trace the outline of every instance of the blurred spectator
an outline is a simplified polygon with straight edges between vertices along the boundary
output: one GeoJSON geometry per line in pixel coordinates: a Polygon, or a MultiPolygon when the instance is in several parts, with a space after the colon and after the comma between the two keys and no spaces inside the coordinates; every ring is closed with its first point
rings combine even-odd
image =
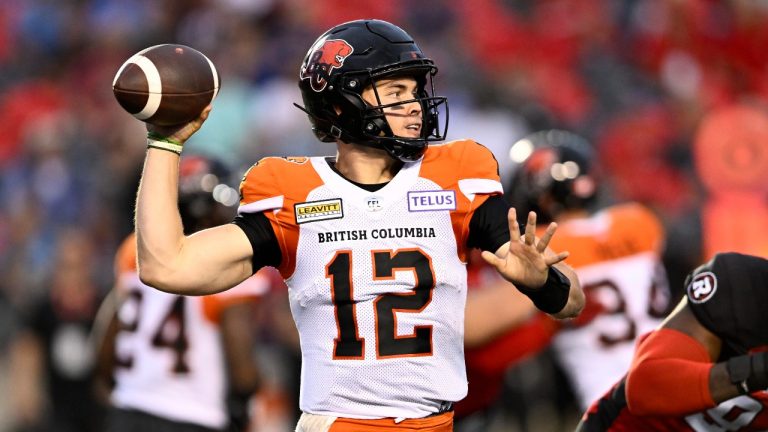
{"type": "Polygon", "coordinates": [[[54,263],[55,270],[49,283],[50,291],[32,305],[25,318],[24,327],[13,341],[11,375],[13,393],[13,413],[17,431],[40,431],[83,432],[99,430],[102,409],[97,403],[92,392],[93,367],[94,361],[89,343],[89,336],[99,302],[101,289],[95,284],[92,275],[93,249],[86,232],[74,229],[62,235],[54,263]]]}
{"type": "Polygon", "coordinates": [[[10,365],[11,342],[17,329],[19,317],[9,301],[4,295],[2,290],[0,290],[0,430],[6,431],[10,429],[13,417],[11,412],[10,401],[11,390],[8,378],[8,372],[10,365]]]}

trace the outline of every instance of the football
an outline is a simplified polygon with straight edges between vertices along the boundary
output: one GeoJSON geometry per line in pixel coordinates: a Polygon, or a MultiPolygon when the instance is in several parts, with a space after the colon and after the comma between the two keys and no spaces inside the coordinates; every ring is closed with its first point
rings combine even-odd
{"type": "Polygon", "coordinates": [[[176,44],[163,44],[147,48],[137,53],[124,62],[115,75],[112,86],[114,95],[121,107],[138,119],[151,124],[161,126],[172,126],[186,123],[198,117],[204,108],[213,101],[219,91],[220,77],[213,63],[202,53],[188,46],[176,44]]]}

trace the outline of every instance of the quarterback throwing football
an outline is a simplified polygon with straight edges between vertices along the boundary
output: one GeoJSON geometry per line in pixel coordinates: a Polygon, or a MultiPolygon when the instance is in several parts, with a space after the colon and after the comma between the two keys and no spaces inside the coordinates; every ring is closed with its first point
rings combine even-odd
{"type": "Polygon", "coordinates": [[[583,308],[584,297],[573,271],[563,263],[567,252],[554,253],[547,246],[557,227],[552,224],[540,239],[535,237],[536,215],[531,213],[522,234],[514,212],[504,200],[496,162],[489,150],[470,139],[430,146],[430,142],[443,140],[447,122],[441,123],[441,114],[447,114],[446,98],[435,96],[431,79],[438,69],[403,29],[380,20],[360,20],[341,24],[322,34],[308,51],[298,75],[305,110],[320,141],[336,143],[336,157],[292,158],[268,157],[253,165],[242,180],[239,213],[234,222],[185,237],[176,206],[179,155],[184,142],[202,125],[210,108],[196,120],[179,128],[149,127],[151,133],[137,204],[138,263],[141,280],[164,291],[190,295],[208,294],[233,287],[264,266],[278,267],[288,286],[292,313],[299,331],[303,356],[298,431],[404,430],[452,431],[452,405],[467,393],[463,346],[467,251],[471,248],[483,249],[483,257],[542,310],[558,318],[575,316],[583,308]]]}

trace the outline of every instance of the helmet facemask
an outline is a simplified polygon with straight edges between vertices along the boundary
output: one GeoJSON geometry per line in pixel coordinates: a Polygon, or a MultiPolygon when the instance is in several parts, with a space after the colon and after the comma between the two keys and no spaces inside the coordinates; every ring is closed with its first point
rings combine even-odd
{"type": "Polygon", "coordinates": [[[386,74],[375,75],[370,72],[364,76],[358,74],[341,77],[343,96],[347,103],[340,104],[340,113],[337,117],[337,123],[345,134],[339,137],[342,141],[384,149],[393,157],[405,162],[417,161],[422,156],[429,142],[444,140],[447,131],[448,109],[445,97],[433,96],[434,90],[432,79],[434,68],[430,68],[424,73],[425,65],[398,68],[394,74],[390,71],[386,74]],[[416,138],[396,136],[386,116],[399,115],[392,112],[392,108],[414,103],[415,101],[421,106],[421,125],[420,136],[416,138]],[[417,93],[415,98],[383,105],[376,83],[383,79],[401,77],[415,77],[417,82],[417,93]],[[363,100],[361,92],[370,85],[377,103],[373,106],[363,100]],[[445,111],[444,122],[440,125],[441,109],[445,111]],[[424,75],[411,75],[420,72],[424,75]]]}

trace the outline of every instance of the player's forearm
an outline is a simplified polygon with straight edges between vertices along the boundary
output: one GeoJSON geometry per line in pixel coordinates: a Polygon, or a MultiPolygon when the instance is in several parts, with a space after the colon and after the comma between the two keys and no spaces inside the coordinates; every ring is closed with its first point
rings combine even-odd
{"type": "Polygon", "coordinates": [[[167,151],[149,148],[147,154],[136,203],[136,215],[137,251],[139,275],[143,282],[149,285],[163,289],[167,277],[175,273],[175,267],[178,260],[184,239],[183,228],[177,202],[178,196],[179,156],[167,151]]]}
{"type": "Polygon", "coordinates": [[[739,396],[739,388],[731,382],[731,378],[726,366],[726,362],[716,363],[711,369],[709,376],[709,388],[713,401],[718,404],[729,399],[739,396]]]}
{"type": "Polygon", "coordinates": [[[464,340],[466,348],[472,348],[483,344],[526,321],[537,310],[528,298],[517,290],[512,284],[500,279],[495,285],[481,289],[473,290],[468,293],[465,317],[465,335],[464,340]]]}
{"type": "Polygon", "coordinates": [[[688,335],[676,330],[663,328],[650,334],[638,347],[628,374],[626,384],[626,395],[628,407],[634,415],[682,415],[711,408],[716,405],[710,390],[711,359],[705,347],[688,335]]]}
{"type": "Polygon", "coordinates": [[[236,285],[252,274],[251,258],[252,248],[244,232],[232,223],[197,232],[185,237],[177,204],[178,174],[178,157],[169,152],[150,149],[145,165],[137,201],[136,212],[137,251],[139,276],[145,284],[166,292],[187,295],[203,295],[223,291],[236,285]]]}
{"type": "Polygon", "coordinates": [[[562,310],[552,315],[555,318],[559,319],[574,318],[580,314],[584,307],[586,299],[580,284],[579,278],[573,269],[569,266],[563,263],[559,263],[554,265],[561,272],[570,280],[570,289],[567,303],[562,310]]]}

